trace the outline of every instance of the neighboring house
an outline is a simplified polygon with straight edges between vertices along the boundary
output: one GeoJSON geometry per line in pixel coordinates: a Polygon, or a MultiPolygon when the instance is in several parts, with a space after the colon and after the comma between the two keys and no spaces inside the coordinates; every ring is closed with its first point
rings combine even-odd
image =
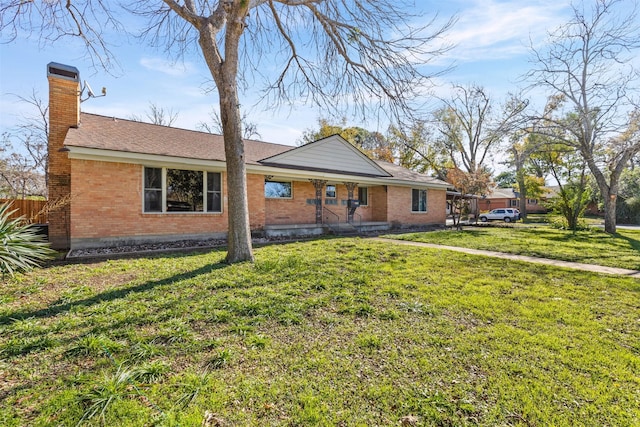
{"type": "MultiPolygon", "coordinates": [[[[486,211],[498,208],[514,208],[519,209],[520,204],[519,195],[513,188],[493,188],[487,195],[478,199],[479,207],[480,211],[486,211]]],[[[534,199],[528,198],[526,202],[526,213],[545,213],[548,211],[540,199],[534,199]]]]}
{"type": "MultiPolygon", "coordinates": [[[[77,68],[51,62],[47,67],[50,91],[49,196],[50,201],[64,201],[60,208],[50,213],[49,236],[53,247],[74,249],[146,242],[227,237],[228,226],[225,152],[222,136],[84,113],[80,112],[80,78],[77,68]]],[[[245,147],[250,225],[253,233],[266,235],[319,234],[345,226],[359,228],[425,227],[445,225],[447,183],[387,162],[372,160],[339,136],[332,136],[300,147],[245,140],[245,147]]]]}

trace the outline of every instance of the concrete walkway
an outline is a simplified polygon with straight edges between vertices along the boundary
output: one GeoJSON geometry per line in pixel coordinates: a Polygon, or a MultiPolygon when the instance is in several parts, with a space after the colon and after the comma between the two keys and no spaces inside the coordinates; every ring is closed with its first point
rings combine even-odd
{"type": "Polygon", "coordinates": [[[397,244],[448,250],[476,255],[480,255],[512,260],[543,264],[592,272],[599,273],[617,275],[640,279],[640,271],[627,269],[572,262],[520,255],[505,253],[501,252],[458,247],[394,239],[376,237],[375,240],[397,244]]]}

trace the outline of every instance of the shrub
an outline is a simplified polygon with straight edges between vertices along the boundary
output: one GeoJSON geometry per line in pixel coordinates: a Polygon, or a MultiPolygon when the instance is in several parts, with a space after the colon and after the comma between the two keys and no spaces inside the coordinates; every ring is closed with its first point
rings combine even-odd
{"type": "Polygon", "coordinates": [[[12,275],[19,272],[29,271],[39,266],[39,263],[51,258],[54,252],[44,238],[37,233],[33,225],[24,223],[24,218],[10,218],[11,214],[16,210],[10,210],[11,201],[0,205],[0,270],[3,276],[7,274],[12,275]]]}

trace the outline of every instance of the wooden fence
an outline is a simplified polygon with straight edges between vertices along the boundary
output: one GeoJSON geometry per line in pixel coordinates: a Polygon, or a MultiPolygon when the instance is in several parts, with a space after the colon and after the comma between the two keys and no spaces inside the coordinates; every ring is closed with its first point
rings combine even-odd
{"type": "Polygon", "coordinates": [[[28,222],[38,224],[44,224],[48,222],[47,214],[42,212],[47,202],[46,200],[15,199],[0,199],[0,204],[4,204],[6,202],[12,202],[10,210],[16,210],[10,216],[10,218],[16,218],[22,216],[26,218],[28,222]]]}

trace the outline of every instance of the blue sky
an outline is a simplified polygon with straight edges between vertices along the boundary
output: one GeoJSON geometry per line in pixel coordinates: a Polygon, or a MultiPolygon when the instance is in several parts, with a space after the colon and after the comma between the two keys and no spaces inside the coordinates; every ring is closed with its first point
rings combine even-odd
{"type": "MultiPolygon", "coordinates": [[[[218,107],[216,92],[204,93],[210,85],[211,77],[202,59],[196,53],[177,64],[172,64],[161,51],[146,47],[134,40],[118,40],[119,46],[114,49],[121,68],[116,76],[92,68],[81,44],[68,40],[52,46],[42,46],[37,37],[30,38],[20,38],[8,44],[0,44],[0,131],[4,131],[16,124],[26,107],[16,101],[14,94],[29,96],[34,89],[43,98],[47,98],[46,64],[52,61],[75,66],[80,70],[81,79],[88,81],[97,94],[103,86],[107,88],[107,96],[86,101],[82,105],[83,111],[129,119],[133,115],[144,116],[151,103],[179,114],[175,126],[194,130],[197,123],[206,120],[212,106],[218,107]]],[[[438,66],[454,62],[456,69],[437,79],[435,91],[440,95],[446,95],[452,83],[482,85],[498,100],[523,85],[517,80],[528,68],[528,42],[544,43],[546,32],[567,21],[571,17],[570,0],[512,0],[508,1],[488,0],[415,1],[427,14],[425,19],[429,19],[437,11],[442,19],[457,13],[458,21],[445,38],[456,46],[437,62],[438,66]]],[[[250,90],[243,95],[242,104],[265,141],[294,145],[304,130],[315,127],[322,112],[312,106],[298,105],[293,109],[286,108],[274,109],[264,104],[254,105],[257,94],[250,90]]],[[[388,123],[382,122],[352,120],[347,124],[363,126],[371,130],[385,131],[388,123]]]]}

